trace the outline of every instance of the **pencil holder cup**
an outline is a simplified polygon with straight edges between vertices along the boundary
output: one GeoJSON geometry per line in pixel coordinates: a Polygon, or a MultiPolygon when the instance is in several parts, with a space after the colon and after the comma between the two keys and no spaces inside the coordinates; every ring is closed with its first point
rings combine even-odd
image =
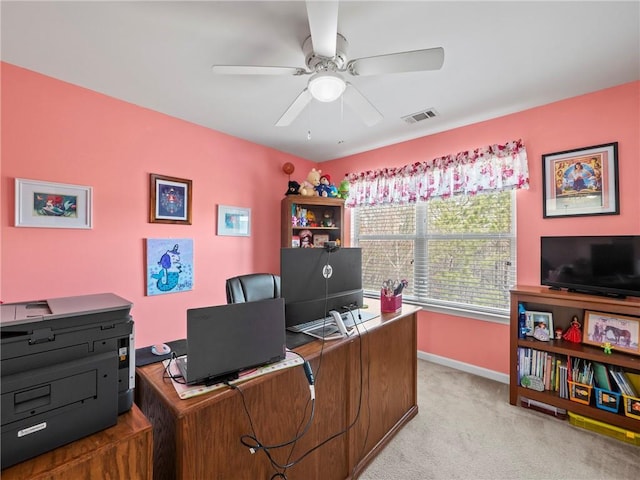
{"type": "Polygon", "coordinates": [[[400,311],[402,307],[402,295],[396,295],[388,296],[382,291],[380,296],[381,304],[381,313],[394,313],[400,311]]]}

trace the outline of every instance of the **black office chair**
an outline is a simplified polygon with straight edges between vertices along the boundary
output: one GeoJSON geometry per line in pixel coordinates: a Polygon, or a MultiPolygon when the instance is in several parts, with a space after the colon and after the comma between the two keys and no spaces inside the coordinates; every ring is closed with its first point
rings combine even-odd
{"type": "Polygon", "coordinates": [[[256,301],[281,297],[280,280],[280,276],[268,273],[254,273],[230,278],[226,280],[226,292],[228,304],[256,301]]]}

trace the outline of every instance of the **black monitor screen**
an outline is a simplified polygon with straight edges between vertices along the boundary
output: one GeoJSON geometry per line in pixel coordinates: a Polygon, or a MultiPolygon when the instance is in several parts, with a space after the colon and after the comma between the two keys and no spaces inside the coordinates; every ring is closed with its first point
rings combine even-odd
{"type": "Polygon", "coordinates": [[[566,237],[541,237],[541,284],[559,288],[595,293],[623,296],[627,295],[640,296],[640,236],[570,236],[566,237]]]}
{"type": "Polygon", "coordinates": [[[328,311],[335,310],[341,313],[349,309],[363,306],[362,274],[362,253],[360,248],[343,248],[333,251],[322,248],[281,248],[281,294],[285,301],[286,326],[289,327],[328,316],[328,311]]]}

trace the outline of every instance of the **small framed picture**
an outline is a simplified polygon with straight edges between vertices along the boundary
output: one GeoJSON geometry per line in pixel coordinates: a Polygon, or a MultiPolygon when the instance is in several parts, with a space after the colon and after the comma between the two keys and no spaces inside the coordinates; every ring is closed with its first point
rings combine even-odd
{"type": "Polygon", "coordinates": [[[15,227],[24,227],[65,228],[84,229],[92,229],[92,187],[15,178],[15,227]]]}
{"type": "Polygon", "coordinates": [[[155,174],[150,174],[150,200],[149,223],[178,224],[191,225],[192,181],[189,180],[155,174]]]}
{"type": "Polygon", "coordinates": [[[583,339],[583,343],[589,344],[601,347],[606,343],[610,343],[613,350],[622,351],[638,355],[640,355],[639,343],[640,327],[640,317],[632,317],[615,314],[591,311],[586,311],[584,319],[583,339]]]}
{"type": "Polygon", "coordinates": [[[329,235],[325,234],[316,234],[314,235],[313,236],[313,241],[314,247],[324,247],[325,243],[329,241],[329,235]]]}
{"type": "Polygon", "coordinates": [[[552,313],[548,312],[531,311],[527,311],[525,315],[526,320],[527,334],[528,336],[532,336],[539,340],[550,340],[554,338],[554,330],[552,313]]]}
{"type": "Polygon", "coordinates": [[[246,208],[230,206],[220,205],[218,207],[217,234],[221,236],[250,236],[251,230],[251,212],[250,208],[246,208]]]}

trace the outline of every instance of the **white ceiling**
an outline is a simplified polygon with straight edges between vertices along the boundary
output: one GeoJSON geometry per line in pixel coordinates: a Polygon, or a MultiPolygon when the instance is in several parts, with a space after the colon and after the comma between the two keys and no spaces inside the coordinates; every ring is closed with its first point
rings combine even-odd
{"type": "Polygon", "coordinates": [[[304,1],[240,1],[42,2],[1,2],[1,60],[172,116],[315,161],[323,161],[439,132],[612,86],[640,79],[640,2],[586,1],[554,2],[366,1],[342,1],[339,6],[338,31],[349,41],[348,59],[441,46],[446,51],[442,70],[348,78],[384,116],[383,122],[368,128],[341,100],[325,105],[314,100],[288,128],[273,125],[307,84],[308,76],[222,76],[211,73],[212,64],[232,64],[306,67],[301,45],[310,32],[304,1]],[[433,107],[440,116],[410,126],[400,117],[433,107]]]}

